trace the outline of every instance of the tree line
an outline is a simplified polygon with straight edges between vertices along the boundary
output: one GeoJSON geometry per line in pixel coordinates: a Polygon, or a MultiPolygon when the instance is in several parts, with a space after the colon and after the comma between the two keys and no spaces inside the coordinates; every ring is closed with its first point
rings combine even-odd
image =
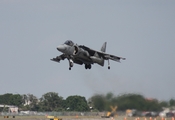
{"type": "MultiPolygon", "coordinates": [[[[24,95],[8,93],[1,95],[0,96],[0,104],[3,105],[11,105],[18,106],[19,110],[26,111],[24,110],[37,111],[110,111],[110,106],[116,106],[119,108],[116,110],[124,111],[128,109],[135,109],[141,111],[161,111],[163,107],[171,107],[175,106],[175,99],[171,99],[168,101],[161,101],[161,102],[156,99],[147,99],[143,96],[139,94],[124,94],[116,96],[112,93],[107,93],[106,95],[100,94],[93,95],[92,97],[87,100],[82,96],[74,95],[76,96],[70,96],[65,99],[62,98],[64,97],[59,96],[58,93],[53,92],[50,92],[43,94],[41,98],[38,99],[37,97],[32,94],[22,94],[24,95]]],[[[0,108],[0,112],[1,111],[5,110],[2,108],[0,108]]]]}

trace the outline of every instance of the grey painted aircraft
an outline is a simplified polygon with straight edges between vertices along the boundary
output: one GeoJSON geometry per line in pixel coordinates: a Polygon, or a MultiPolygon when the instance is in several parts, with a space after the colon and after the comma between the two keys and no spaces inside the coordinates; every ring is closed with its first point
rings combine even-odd
{"type": "Polygon", "coordinates": [[[63,60],[67,58],[67,59],[69,62],[69,69],[70,71],[74,64],[75,63],[80,65],[85,64],[85,69],[91,69],[91,65],[95,63],[100,64],[98,65],[104,66],[104,60],[107,60],[108,62],[108,69],[110,69],[110,65],[109,60],[113,60],[119,62],[120,62],[120,59],[125,60],[125,58],[120,57],[105,53],[106,49],[106,46],[107,42],[105,42],[101,48],[101,51],[97,51],[83,45],[79,45],[75,44],[70,40],[68,40],[63,44],[58,46],[57,49],[59,51],[63,53],[55,58],[51,59],[51,60],[56,62],[60,62],[60,60],[63,60]]]}

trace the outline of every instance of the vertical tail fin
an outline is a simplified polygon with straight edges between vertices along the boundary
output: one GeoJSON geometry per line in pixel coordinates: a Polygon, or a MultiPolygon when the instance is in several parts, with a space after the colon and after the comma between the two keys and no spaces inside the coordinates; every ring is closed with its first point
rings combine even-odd
{"type": "Polygon", "coordinates": [[[105,42],[101,48],[102,53],[103,52],[106,52],[106,48],[107,42],[105,42]]]}

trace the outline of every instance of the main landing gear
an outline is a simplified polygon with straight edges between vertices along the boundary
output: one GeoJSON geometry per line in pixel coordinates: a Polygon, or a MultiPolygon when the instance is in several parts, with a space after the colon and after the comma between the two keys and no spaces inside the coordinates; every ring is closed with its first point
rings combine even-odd
{"type": "Polygon", "coordinates": [[[110,64],[108,59],[108,69],[110,69],[110,64]]]}
{"type": "Polygon", "coordinates": [[[91,69],[91,64],[85,64],[85,69],[91,69]]]}

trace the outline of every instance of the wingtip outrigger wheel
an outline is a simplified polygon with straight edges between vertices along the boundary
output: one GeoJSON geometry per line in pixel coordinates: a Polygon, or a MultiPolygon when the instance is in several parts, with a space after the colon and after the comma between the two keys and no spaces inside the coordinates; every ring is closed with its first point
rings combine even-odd
{"type": "Polygon", "coordinates": [[[122,58],[122,60],[126,60],[126,58],[122,58]]]}

